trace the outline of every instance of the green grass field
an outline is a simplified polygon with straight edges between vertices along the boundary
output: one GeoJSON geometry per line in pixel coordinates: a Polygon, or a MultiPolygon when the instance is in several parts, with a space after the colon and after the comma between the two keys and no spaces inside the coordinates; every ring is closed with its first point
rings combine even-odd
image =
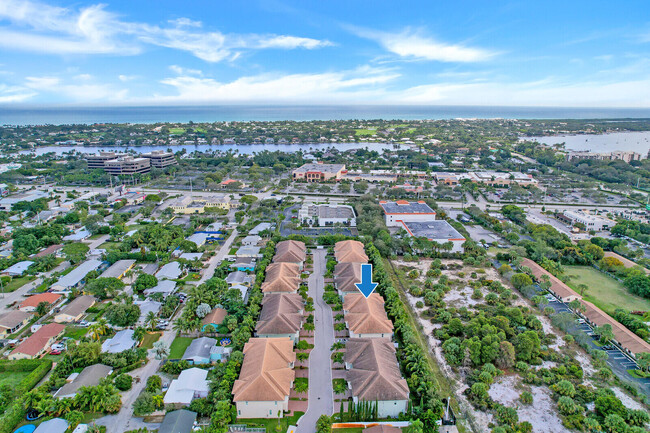
{"type": "Polygon", "coordinates": [[[103,243],[99,246],[100,249],[113,250],[117,249],[120,245],[120,243],[118,242],[112,242],[108,241],[103,243]]]}
{"type": "Polygon", "coordinates": [[[77,340],[79,340],[85,336],[89,329],[72,325],[67,325],[64,332],[64,337],[68,337],[77,340]]]}
{"type": "Polygon", "coordinates": [[[358,136],[371,136],[375,134],[376,134],[376,129],[356,129],[355,131],[355,135],[358,136]]]}
{"type": "Polygon", "coordinates": [[[148,349],[152,349],[153,347],[154,342],[158,341],[161,335],[161,333],[157,332],[155,333],[149,333],[145,334],[145,335],[142,342],[141,347],[148,349]]]}
{"type": "Polygon", "coordinates": [[[185,133],[185,129],[183,128],[170,128],[169,131],[170,134],[180,135],[185,133]]]}
{"type": "Polygon", "coordinates": [[[626,310],[642,310],[646,311],[650,310],[650,300],[631,294],[619,281],[591,267],[585,266],[565,266],[565,275],[570,276],[569,286],[579,292],[578,285],[585,284],[589,287],[585,292],[584,299],[594,304],[612,316],[616,308],[622,308],[626,310]]]}
{"type": "Polygon", "coordinates": [[[277,431],[286,432],[290,425],[296,425],[297,421],[305,412],[295,412],[293,416],[276,419],[243,419],[237,420],[237,424],[245,424],[249,426],[264,426],[267,433],[275,432],[277,431]],[[280,428],[276,428],[279,424],[280,428]]]}
{"type": "Polygon", "coordinates": [[[30,374],[30,371],[25,372],[17,371],[7,372],[9,371],[0,373],[0,385],[4,385],[4,384],[8,385],[12,388],[15,388],[26,376],[30,374]]]}
{"type": "Polygon", "coordinates": [[[28,276],[13,277],[11,281],[2,287],[2,292],[5,293],[12,292],[23,286],[25,284],[35,279],[37,277],[30,275],[26,275],[28,276]]]}
{"type": "Polygon", "coordinates": [[[193,338],[187,337],[176,337],[173,341],[170,347],[170,352],[169,359],[180,359],[183,355],[188,346],[192,343],[193,338]]]}

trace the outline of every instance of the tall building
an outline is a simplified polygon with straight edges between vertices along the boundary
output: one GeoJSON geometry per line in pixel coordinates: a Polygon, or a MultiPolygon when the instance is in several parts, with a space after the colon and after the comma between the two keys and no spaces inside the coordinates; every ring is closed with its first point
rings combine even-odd
{"type": "Polygon", "coordinates": [[[176,159],[173,153],[160,150],[156,150],[151,152],[141,154],[141,158],[146,158],[150,160],[151,167],[158,168],[164,168],[172,165],[176,165],[177,163],[176,159]]]}
{"type": "Polygon", "coordinates": [[[94,169],[99,168],[103,169],[106,161],[114,160],[118,158],[118,154],[114,152],[100,152],[95,155],[87,155],[86,159],[89,169],[94,169]]]}
{"type": "Polygon", "coordinates": [[[104,162],[104,170],[108,173],[115,175],[125,175],[141,173],[148,173],[151,168],[150,160],[146,158],[135,158],[131,156],[123,156],[116,159],[107,161],[104,162]]]}

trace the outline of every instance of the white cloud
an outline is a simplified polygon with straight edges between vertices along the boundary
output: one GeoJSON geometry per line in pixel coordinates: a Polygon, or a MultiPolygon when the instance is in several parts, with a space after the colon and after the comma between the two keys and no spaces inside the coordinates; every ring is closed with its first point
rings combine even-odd
{"type": "Polygon", "coordinates": [[[4,84],[0,84],[0,104],[15,103],[24,101],[33,97],[38,93],[24,87],[16,86],[11,86],[4,84]]]}
{"type": "Polygon", "coordinates": [[[356,101],[374,98],[385,91],[380,86],[400,77],[397,73],[384,69],[361,68],[352,71],[305,74],[266,74],[242,77],[230,82],[220,82],[212,78],[203,78],[185,75],[165,79],[161,82],[176,89],[177,94],[172,96],[157,96],[155,101],[166,102],[210,102],[214,103],[227,102],[258,102],[262,101],[285,102],[301,102],[356,101]]]}
{"type": "Polygon", "coordinates": [[[35,89],[47,90],[56,86],[60,85],[60,79],[56,77],[47,76],[37,77],[30,76],[25,78],[26,80],[26,86],[30,88],[35,89]]]}
{"type": "Polygon", "coordinates": [[[39,77],[34,76],[25,78],[25,87],[34,90],[38,90],[40,94],[48,93],[55,94],[66,100],[71,100],[79,102],[110,101],[124,101],[128,94],[128,90],[117,88],[109,84],[103,83],[92,82],[92,77],[88,77],[86,80],[79,80],[73,77],[73,82],[67,82],[58,77],[44,76],[39,77]],[[78,82],[83,81],[83,83],[78,82]]]}
{"type": "Polygon", "coordinates": [[[1,0],[0,5],[0,21],[6,20],[14,25],[0,28],[0,47],[16,50],[57,54],[101,54],[132,55],[140,53],[145,43],[189,52],[199,58],[209,62],[216,62],[239,57],[242,51],[265,49],[315,49],[330,45],[329,41],[286,35],[226,34],[216,31],[201,31],[202,23],[184,17],[169,21],[170,25],[163,27],[144,23],[123,21],[117,15],[106,10],[105,5],[99,4],[77,9],[58,7],[30,0],[1,0]]]}
{"type": "Polygon", "coordinates": [[[348,29],[358,36],[375,41],[385,48],[388,51],[402,58],[446,62],[478,62],[487,60],[495,56],[495,52],[486,49],[469,47],[461,44],[453,44],[445,43],[424,35],[422,31],[412,29],[408,28],[401,32],[397,33],[383,32],[347,26],[348,29]]]}
{"type": "Polygon", "coordinates": [[[126,75],[122,74],[118,76],[118,79],[123,82],[126,82],[131,81],[136,79],[138,77],[135,75],[126,75]]]}
{"type": "Polygon", "coordinates": [[[176,65],[171,65],[170,64],[169,69],[177,75],[195,75],[200,76],[202,75],[202,71],[194,69],[183,68],[183,67],[176,65]]]}

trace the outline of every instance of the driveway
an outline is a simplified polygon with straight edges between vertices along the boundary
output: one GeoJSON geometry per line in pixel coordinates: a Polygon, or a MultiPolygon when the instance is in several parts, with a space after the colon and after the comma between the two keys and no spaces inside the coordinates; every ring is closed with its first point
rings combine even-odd
{"type": "MultiPolygon", "coordinates": [[[[232,232],[228,239],[222,244],[219,250],[209,261],[208,266],[204,271],[201,278],[197,284],[202,284],[213,276],[215,270],[228,254],[231,246],[238,235],[238,231],[235,227],[232,232]]],[[[242,220],[242,225],[246,224],[248,217],[247,217],[242,220]]]]}
{"type": "Polygon", "coordinates": [[[0,299],[0,310],[4,309],[9,305],[16,301],[21,301],[25,299],[24,296],[31,290],[37,287],[43,283],[44,279],[48,278],[56,272],[61,272],[68,268],[71,264],[67,261],[64,261],[52,270],[42,274],[34,280],[25,284],[12,292],[6,293],[2,293],[0,299]]]}
{"type": "Polygon", "coordinates": [[[332,381],[332,374],[330,358],[330,349],[334,341],[333,317],[330,307],[323,301],[324,285],[324,275],[326,264],[326,250],[322,249],[313,250],[313,271],[308,280],[308,288],[309,296],[313,298],[314,302],[315,345],[309,356],[309,376],[308,407],[307,411],[298,422],[296,433],[314,433],[317,419],[323,414],[332,415],[334,408],[332,381]]]}

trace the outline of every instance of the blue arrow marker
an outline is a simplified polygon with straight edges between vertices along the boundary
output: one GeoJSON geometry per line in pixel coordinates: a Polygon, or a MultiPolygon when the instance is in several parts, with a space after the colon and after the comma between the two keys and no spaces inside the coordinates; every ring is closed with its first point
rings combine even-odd
{"type": "Polygon", "coordinates": [[[357,283],[355,284],[359,291],[367,298],[373,293],[375,289],[378,284],[373,282],[372,281],[372,264],[361,264],[361,272],[362,276],[361,283],[357,283]]]}

